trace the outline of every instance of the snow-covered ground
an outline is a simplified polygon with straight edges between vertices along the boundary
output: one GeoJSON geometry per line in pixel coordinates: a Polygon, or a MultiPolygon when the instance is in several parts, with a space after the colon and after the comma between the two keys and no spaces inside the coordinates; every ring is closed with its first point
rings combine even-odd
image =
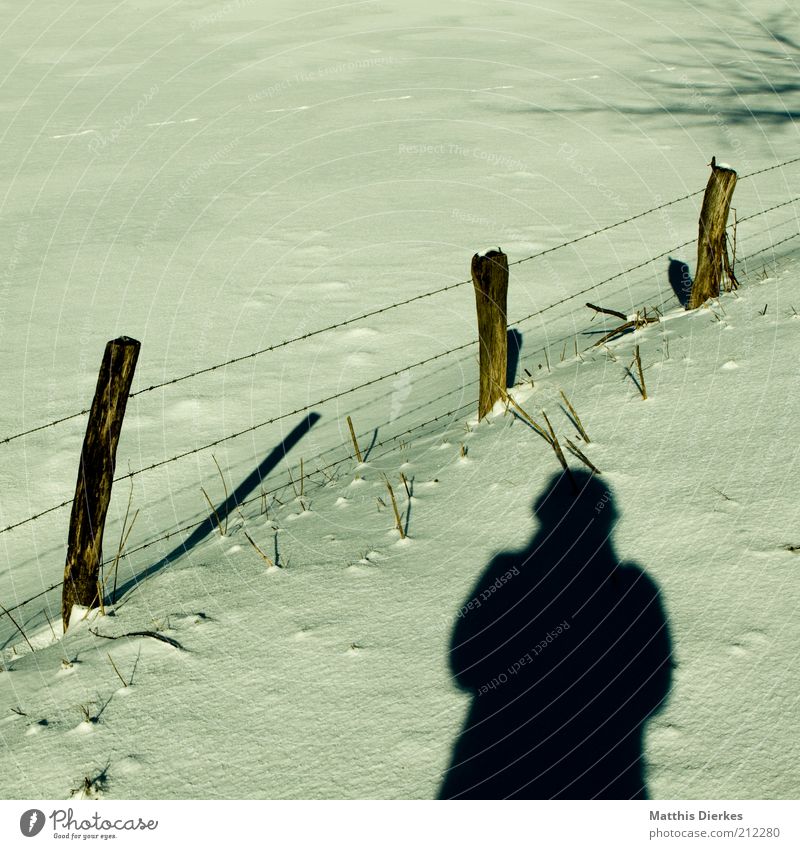
{"type": "MultiPolygon", "coordinates": [[[[0,197],[0,356],[8,365],[0,393],[0,439],[89,406],[104,342],[122,333],[142,340],[135,391],[461,280],[475,251],[499,244],[513,262],[703,188],[712,154],[746,174],[792,158],[797,149],[797,13],[772,0],[747,5],[575,2],[565,11],[524,3],[306,3],[233,1],[229,3],[0,5],[0,158],[6,178],[0,197]]],[[[119,473],[136,470],[279,416],[278,422],[132,478],[134,524],[119,583],[162,565],[102,617],[78,624],[57,641],[58,590],[14,612],[36,652],[32,653],[9,617],[0,618],[5,671],[0,674],[1,796],[59,798],[99,775],[91,790],[112,797],[435,797],[470,702],[452,681],[447,652],[457,613],[494,553],[523,546],[538,527],[530,506],[558,467],[552,450],[520,420],[502,414],[475,426],[476,345],[407,371],[405,367],[476,338],[472,291],[466,285],[131,400],[118,453],[119,473]],[[183,556],[171,555],[188,533],[157,539],[209,515],[201,486],[217,504],[226,498],[212,453],[233,493],[303,421],[307,404],[319,417],[263,482],[279,492],[232,512],[224,538],[211,527],[183,556]],[[391,481],[410,536],[398,540],[383,474],[391,481]],[[349,458],[348,413],[369,456],[361,469],[349,458]],[[106,641],[105,636],[152,630],[179,642],[181,649],[148,636],[106,641]],[[316,401],[392,372],[389,378],[325,404],[316,401]],[[302,457],[306,474],[302,501],[292,489],[302,457]],[[269,568],[247,536],[264,552],[285,568],[269,568]],[[399,473],[414,483],[410,503],[399,473]]],[[[517,320],[661,253],[660,259],[519,325],[522,344],[517,402],[535,417],[545,408],[559,435],[575,438],[558,393],[565,390],[593,439],[584,449],[615,493],[620,520],[613,537],[620,556],[637,562],[661,589],[677,663],[667,704],[644,735],[650,793],[657,798],[792,797],[798,794],[797,556],[796,440],[796,240],[769,247],[798,232],[796,205],[745,221],[736,229],[742,291],[693,314],[680,310],[667,278],[669,255],[693,265],[696,236],[698,196],[511,269],[509,319],[517,320]],[[616,309],[661,305],[665,321],[589,352],[603,322],[583,306],[586,298],[616,309]],[[625,369],[639,343],[650,397],[642,402],[625,369]]],[[[0,525],[5,527],[72,497],[85,417],[0,445],[0,525]]],[[[10,608],[62,578],[68,510],[64,509],[0,535],[0,603],[10,608]]],[[[741,179],[733,202],[740,219],[800,195],[800,164],[741,179]]],[[[130,489],[118,483],[107,529],[105,554],[114,554],[130,489]]]]}

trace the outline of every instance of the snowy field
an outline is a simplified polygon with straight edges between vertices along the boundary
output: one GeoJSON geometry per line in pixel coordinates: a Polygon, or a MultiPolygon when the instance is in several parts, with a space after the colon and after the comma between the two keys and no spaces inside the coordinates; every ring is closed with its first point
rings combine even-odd
{"type": "Polygon", "coordinates": [[[577,439],[559,392],[566,392],[592,439],[583,448],[615,502],[614,549],[659,587],[675,661],[667,701],[645,728],[646,779],[653,799],[795,798],[800,790],[798,415],[798,206],[800,161],[764,171],[798,156],[800,20],[787,2],[574,2],[564,9],[524,2],[290,3],[286,0],[112,4],[86,0],[70,4],[0,2],[0,356],[0,603],[15,617],[0,616],[0,798],[68,798],[73,792],[110,798],[435,798],[473,700],[453,679],[448,650],[457,615],[496,553],[523,549],[542,526],[530,509],[559,468],[552,449],[518,417],[501,410],[477,425],[477,328],[468,269],[473,253],[500,245],[510,260],[509,318],[521,336],[515,401],[538,421],[545,409],[560,439],[577,439]],[[89,407],[105,342],[123,334],[143,343],[118,453],[117,475],[104,552],[114,558],[129,498],[136,520],[119,567],[119,602],[59,637],[59,587],[17,608],[63,578],[69,504],[28,523],[27,518],[72,499],[86,416],[2,441],[89,407]],[[736,168],[737,270],[743,287],[693,314],[683,311],[669,278],[682,261],[695,268],[698,211],[712,155],[736,168]],[[664,320],[598,348],[591,347],[615,319],[592,316],[586,300],[626,312],[658,306],[664,320]],[[217,506],[236,493],[224,536],[210,517],[203,489],[217,506]],[[639,344],[649,398],[643,401],[627,369],[639,344]],[[391,481],[408,536],[399,540],[384,477],[391,481]],[[366,458],[353,460],[346,416],[351,415],[366,458]],[[252,357],[247,355],[344,321],[345,325],[252,357]],[[155,389],[148,388],[242,356],[233,364],[155,389]],[[381,309],[450,286],[395,309],[381,309]]]}

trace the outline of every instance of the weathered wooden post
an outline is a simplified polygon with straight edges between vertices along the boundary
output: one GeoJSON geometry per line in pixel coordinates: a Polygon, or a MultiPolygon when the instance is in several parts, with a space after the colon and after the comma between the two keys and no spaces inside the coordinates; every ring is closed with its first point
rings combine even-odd
{"type": "Polygon", "coordinates": [[[698,258],[695,276],[687,309],[696,309],[709,299],[719,295],[723,273],[727,273],[732,289],[737,285],[728,255],[726,229],[731,201],[738,175],[732,168],[717,166],[715,156],[711,162],[712,173],[706,187],[699,223],[698,258]]]}
{"type": "Polygon", "coordinates": [[[508,352],[507,335],[507,295],[509,274],[507,257],[498,247],[498,251],[490,250],[484,255],[475,254],[470,265],[476,300],[479,337],[479,357],[480,379],[478,416],[480,420],[491,410],[497,400],[503,397],[506,388],[508,352]]]}
{"type": "Polygon", "coordinates": [[[72,605],[77,604],[91,608],[100,603],[102,590],[99,584],[103,531],[112,488],[117,447],[130,388],[141,343],[126,336],[107,342],[99,374],[80,459],[75,495],[71,513],[62,599],[62,619],[64,630],[68,627],[72,605]]]}

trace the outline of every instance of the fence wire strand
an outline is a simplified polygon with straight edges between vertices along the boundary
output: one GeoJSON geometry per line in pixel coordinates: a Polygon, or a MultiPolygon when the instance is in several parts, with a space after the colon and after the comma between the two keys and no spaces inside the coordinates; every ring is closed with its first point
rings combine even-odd
{"type": "MultiPolygon", "coordinates": [[[[234,433],[115,478],[115,482],[128,479],[211,448],[292,416],[298,415],[413,369],[423,366],[476,344],[478,340],[474,339],[405,367],[380,376],[287,413],[279,415],[234,433]]],[[[352,324],[356,322],[470,283],[470,280],[464,280],[412,297],[283,341],[251,353],[131,393],[131,398],[171,385],[201,374],[208,373],[315,336],[352,324]]],[[[697,241],[692,239],[565,297],[509,324],[511,328],[601,287],[697,241]]],[[[703,193],[704,189],[668,201],[623,220],[515,261],[509,266],[516,266],[577,243],[703,193]]],[[[71,498],[19,521],[0,528],[0,535],[35,521],[72,504],[71,498]]],[[[88,414],[88,408],[0,440],[2,444],[88,414]]],[[[737,225],[800,201],[800,197],[795,197],[737,220],[737,225]]],[[[780,163],[743,175],[738,179],[745,179],[800,162],[799,156],[780,163]]],[[[740,260],[744,262],[798,237],[800,233],[795,233],[740,260]]],[[[440,416],[430,421],[439,421],[440,416]]]]}
{"type": "MultiPolygon", "coordinates": [[[[387,312],[406,305],[470,284],[472,280],[462,280],[385,306],[282,341],[258,350],[167,380],[139,389],[128,396],[132,398],[240,363],[279,349],[387,312]]],[[[603,227],[509,263],[509,268],[537,259],[634,221],[704,193],[704,188],[670,200],[603,227]]],[[[0,439],[0,446],[12,441],[87,415],[91,410],[87,408],[0,439]]],[[[800,162],[800,156],[739,176],[740,181],[800,162]]],[[[785,205],[795,202],[797,198],[738,220],[742,222],[785,205]]]]}
{"type": "MultiPolygon", "coordinates": [[[[457,413],[474,408],[478,400],[472,400],[446,412],[442,413],[374,444],[373,449],[383,447],[421,429],[447,418],[454,418],[457,413]]],[[[123,558],[142,551],[162,542],[168,541],[177,535],[186,533],[195,529],[207,522],[207,518],[178,527],[159,537],[149,540],[123,552],[123,558]]],[[[309,480],[313,476],[335,468],[346,462],[357,460],[354,451],[313,470],[304,473],[303,480],[309,480]]],[[[239,508],[261,500],[265,496],[269,496],[286,490],[292,485],[291,480],[287,480],[268,490],[260,491],[258,495],[243,500],[237,504],[239,508]]],[[[64,585],[62,580],[11,607],[6,608],[6,612],[0,611],[0,618],[21,608],[52,591],[64,585]]],[[[115,558],[109,558],[101,563],[101,570],[113,564],[115,558]]],[[[393,450],[392,448],[376,456],[378,458],[385,456],[393,450]]],[[[317,483],[317,487],[324,487],[326,483],[317,483]]],[[[295,484],[300,482],[296,479],[295,484]]]]}
{"type": "MultiPolygon", "coordinates": [[[[479,340],[473,339],[468,342],[446,350],[400,369],[384,374],[343,391],[323,398],[315,402],[269,419],[200,446],[161,460],[115,478],[115,483],[134,477],[209,449],[290,417],[308,412],[325,404],[406,372],[423,366],[476,344],[479,340]]],[[[563,298],[510,323],[508,327],[514,327],[601,287],[694,243],[697,239],[691,239],[610,276],[601,281],[563,298]]],[[[0,529],[2,534],[30,523],[72,504],[72,497],[33,515],[0,529]]],[[[738,220],[738,224],[798,201],[800,197],[796,197],[738,220]]],[[[792,236],[776,244],[791,240],[792,236]]],[[[749,257],[743,257],[741,261],[746,261],[749,257]]]]}

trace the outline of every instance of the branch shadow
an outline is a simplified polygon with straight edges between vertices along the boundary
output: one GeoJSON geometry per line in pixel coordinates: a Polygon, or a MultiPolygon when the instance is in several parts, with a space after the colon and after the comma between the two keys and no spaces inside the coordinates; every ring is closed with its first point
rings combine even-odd
{"type": "Polygon", "coordinates": [[[500,554],[493,559],[457,615],[451,643],[450,662],[455,681],[474,696],[438,798],[619,799],[648,799],[643,753],[643,735],[647,720],[661,708],[669,693],[672,667],[669,629],[658,587],[636,563],[620,563],[610,539],[617,518],[612,492],[587,471],[572,470],[580,494],[575,495],[566,475],[555,475],[533,505],[541,527],[525,550],[500,554]]]}

